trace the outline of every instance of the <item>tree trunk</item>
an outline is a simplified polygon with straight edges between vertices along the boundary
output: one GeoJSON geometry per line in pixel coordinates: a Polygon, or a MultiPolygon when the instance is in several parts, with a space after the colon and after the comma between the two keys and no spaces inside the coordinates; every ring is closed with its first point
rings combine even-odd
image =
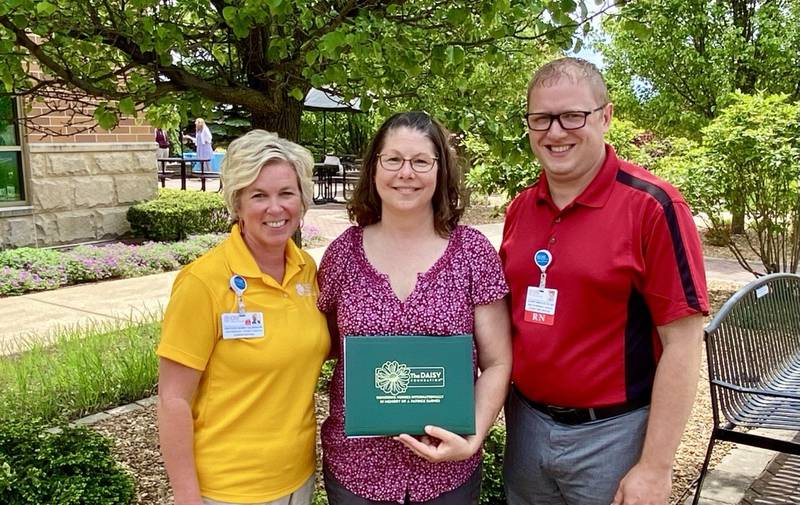
{"type": "Polygon", "coordinates": [[[743,234],[745,231],[745,214],[744,210],[739,209],[732,211],[731,229],[730,227],[731,234],[743,234]]]}
{"type": "Polygon", "coordinates": [[[302,112],[302,103],[289,96],[282,96],[276,98],[275,103],[284,105],[279,107],[278,112],[267,112],[259,110],[250,111],[251,115],[251,124],[254,129],[262,129],[276,133],[283,138],[290,140],[294,142],[298,142],[300,137],[300,123],[302,112]]]}
{"type": "MultiPolygon", "coordinates": [[[[302,112],[302,103],[289,96],[283,95],[275,98],[275,103],[283,105],[277,113],[264,112],[263,110],[251,111],[251,124],[253,129],[261,129],[277,133],[281,137],[294,142],[299,142],[300,132],[300,124],[302,112]]],[[[292,239],[298,246],[302,247],[302,230],[299,228],[293,235],[292,239]]]]}

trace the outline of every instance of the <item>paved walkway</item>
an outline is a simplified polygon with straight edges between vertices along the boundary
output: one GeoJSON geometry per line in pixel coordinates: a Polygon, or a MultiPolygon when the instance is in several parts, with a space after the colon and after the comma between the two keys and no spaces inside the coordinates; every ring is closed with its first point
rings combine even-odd
{"type": "MultiPolygon", "coordinates": [[[[0,299],[0,354],[13,353],[24,347],[27,342],[54,334],[61,329],[99,322],[125,321],[153,314],[156,318],[167,304],[172,283],[178,272],[170,272],[143,277],[74,286],[51,291],[0,299]]],[[[767,483],[783,480],[793,484],[796,493],[800,464],[769,466],[775,454],[748,448],[733,450],[706,480],[702,503],[713,505],[725,505],[767,503],[800,503],[800,499],[789,498],[789,501],[760,501],[767,483]],[[749,501],[743,501],[746,493],[749,501]]],[[[311,208],[304,219],[305,224],[316,229],[321,236],[332,240],[349,226],[343,204],[328,204],[311,208]]],[[[706,265],[708,281],[720,281],[742,285],[752,280],[752,275],[746,272],[732,259],[706,258],[706,265]]],[[[503,224],[495,223],[477,226],[489,239],[495,247],[499,247],[503,224]]],[[[325,248],[309,249],[310,254],[319,263],[325,248]]],[[[783,497],[790,496],[784,487],[783,497]]]]}
{"type": "MultiPolygon", "coordinates": [[[[169,272],[137,278],[107,281],[68,287],[56,290],[15,297],[0,298],[0,354],[16,352],[25,341],[51,334],[60,328],[71,327],[93,321],[104,322],[124,320],[163,310],[168,300],[172,283],[177,272],[169,272]]],[[[350,225],[343,204],[328,204],[311,207],[304,220],[307,227],[316,229],[320,235],[328,239],[335,238],[350,225]]],[[[726,281],[741,285],[751,280],[753,276],[743,271],[734,260],[708,258],[706,262],[707,275],[710,280],[726,281]]],[[[502,233],[502,224],[496,223],[477,226],[490,240],[495,247],[499,247],[502,233]]],[[[316,261],[320,260],[325,248],[321,247],[308,250],[316,261]]]]}

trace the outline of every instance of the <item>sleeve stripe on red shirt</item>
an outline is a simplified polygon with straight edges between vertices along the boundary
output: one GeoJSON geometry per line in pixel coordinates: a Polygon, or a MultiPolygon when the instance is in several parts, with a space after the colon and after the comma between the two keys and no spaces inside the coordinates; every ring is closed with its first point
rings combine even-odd
{"type": "Polygon", "coordinates": [[[699,312],[703,312],[697,293],[689,261],[672,199],[663,189],[654,184],[634,176],[622,170],[617,170],[617,181],[634,189],[645,192],[657,200],[662,207],[670,234],[685,297],[688,305],[699,312]]]}

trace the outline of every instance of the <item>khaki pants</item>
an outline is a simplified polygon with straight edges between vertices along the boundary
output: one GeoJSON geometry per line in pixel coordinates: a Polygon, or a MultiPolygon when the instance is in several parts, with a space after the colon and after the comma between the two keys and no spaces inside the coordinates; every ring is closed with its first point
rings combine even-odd
{"type": "Polygon", "coordinates": [[[288,495],[278,499],[267,502],[262,502],[250,504],[241,504],[218,501],[207,498],[203,498],[204,505],[310,505],[314,490],[315,478],[313,474],[298,490],[288,495]]]}

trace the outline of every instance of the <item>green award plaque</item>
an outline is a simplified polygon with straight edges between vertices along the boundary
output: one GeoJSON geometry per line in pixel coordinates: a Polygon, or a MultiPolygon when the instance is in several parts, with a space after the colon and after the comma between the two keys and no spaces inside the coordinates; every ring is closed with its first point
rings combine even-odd
{"type": "Polygon", "coordinates": [[[347,336],[344,343],[345,435],[350,436],[384,436],[404,433],[421,436],[426,425],[434,425],[462,435],[475,434],[474,400],[473,339],[471,335],[450,336],[347,336]]]}

